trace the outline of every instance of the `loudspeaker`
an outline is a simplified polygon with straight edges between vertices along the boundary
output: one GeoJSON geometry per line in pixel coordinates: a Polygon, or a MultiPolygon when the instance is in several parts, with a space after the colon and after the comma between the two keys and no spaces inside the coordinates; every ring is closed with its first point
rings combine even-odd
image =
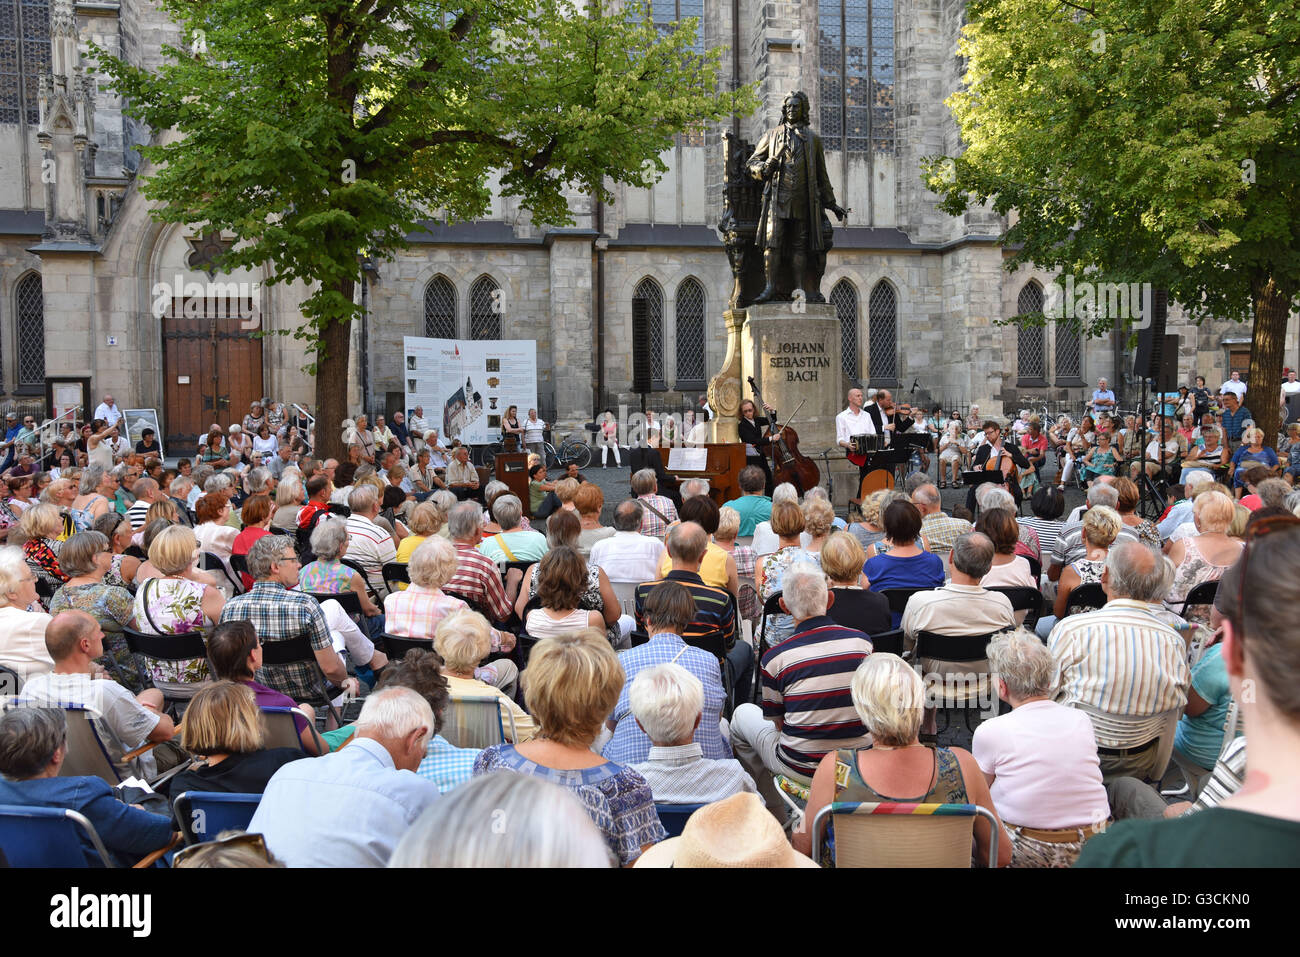
{"type": "Polygon", "coordinates": [[[1150,323],[1140,331],[1135,356],[1133,373],[1136,378],[1149,378],[1160,382],[1159,378],[1164,350],[1167,318],[1168,294],[1164,289],[1153,290],[1152,314],[1150,323]]]}
{"type": "Polygon", "coordinates": [[[633,369],[632,392],[642,394],[651,392],[650,348],[649,343],[649,303],[643,298],[632,298],[632,327],[633,369]]]}

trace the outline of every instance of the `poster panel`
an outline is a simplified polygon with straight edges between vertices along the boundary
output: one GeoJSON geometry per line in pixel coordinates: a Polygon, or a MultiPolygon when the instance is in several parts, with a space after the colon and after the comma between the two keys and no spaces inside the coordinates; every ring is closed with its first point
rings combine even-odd
{"type": "Polygon", "coordinates": [[[418,405],[423,407],[426,420],[440,423],[441,439],[447,446],[455,438],[468,445],[480,445],[500,441],[503,415],[511,405],[517,406],[521,423],[537,402],[536,340],[462,340],[404,337],[405,409],[409,419],[418,405]]]}

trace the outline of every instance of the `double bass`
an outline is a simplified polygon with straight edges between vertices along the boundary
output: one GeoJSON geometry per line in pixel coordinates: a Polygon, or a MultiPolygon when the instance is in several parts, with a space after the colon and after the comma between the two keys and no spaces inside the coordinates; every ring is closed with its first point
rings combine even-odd
{"type": "Polygon", "coordinates": [[[747,380],[752,390],[756,402],[770,412],[770,432],[774,436],[771,446],[773,480],[776,484],[789,483],[795,486],[801,496],[807,490],[820,484],[820,471],[814,462],[800,453],[798,447],[798,434],[791,428],[778,426],[777,413],[764,403],[761,393],[751,375],[747,380]]]}

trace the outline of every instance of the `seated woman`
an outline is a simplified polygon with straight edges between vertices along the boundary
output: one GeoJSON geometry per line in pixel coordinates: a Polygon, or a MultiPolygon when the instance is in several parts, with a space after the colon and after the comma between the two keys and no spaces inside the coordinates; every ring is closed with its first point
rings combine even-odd
{"type": "Polygon", "coordinates": [[[1013,846],[1011,867],[1070,867],[1086,841],[1102,830],[1110,814],[1092,724],[1086,714],[1051,700],[1057,667],[1050,651],[1034,634],[1022,629],[997,635],[988,646],[989,671],[995,675],[999,698],[1011,706],[1012,712],[983,721],[974,732],[971,751],[988,782],[991,796],[1013,846]]]}
{"type": "MultiPolygon", "coordinates": [[[[550,550],[538,565],[535,577],[536,593],[542,605],[528,612],[524,620],[525,631],[534,638],[547,638],[588,628],[606,630],[603,612],[583,608],[583,600],[590,588],[588,567],[574,548],[562,545],[550,550]]],[[[619,606],[615,603],[614,608],[616,613],[619,606]]]]}
{"type": "Polygon", "coordinates": [[[804,532],[808,537],[808,541],[804,543],[801,535],[802,548],[810,554],[819,554],[829,536],[834,530],[834,510],[832,505],[824,499],[817,497],[807,499],[802,507],[804,518],[804,532]]]}
{"type": "Polygon", "coordinates": [[[109,571],[104,576],[104,583],[134,590],[137,573],[141,565],[141,558],[125,553],[132,545],[134,535],[129,520],[115,511],[109,511],[94,521],[92,529],[105,535],[109,541],[112,555],[109,571]]]}
{"type": "Polygon", "coordinates": [[[1276,452],[1271,448],[1264,446],[1264,435],[1262,430],[1254,426],[1243,431],[1239,448],[1233,454],[1231,460],[1234,494],[1239,499],[1245,492],[1245,475],[1248,469],[1257,464],[1274,471],[1280,466],[1276,452]]]}
{"type": "MultiPolygon", "coordinates": [[[[59,776],[67,753],[65,714],[59,709],[22,707],[0,715],[0,805],[61,808],[77,811],[89,820],[109,853],[120,866],[129,866],[178,839],[169,816],[153,814],[118,800],[108,783],[94,776],[59,776]]],[[[87,840],[82,841],[88,867],[102,867],[101,858],[87,840]]]]}
{"type": "Polygon", "coordinates": [[[1031,499],[1032,517],[1016,517],[1019,525],[1032,529],[1040,542],[1041,556],[1049,559],[1064,523],[1061,518],[1065,510],[1065,502],[1063,494],[1055,485],[1045,484],[1035,491],[1031,499]]]}
{"type": "Polygon", "coordinates": [[[275,508],[272,515],[271,524],[276,527],[291,530],[297,528],[297,516],[305,501],[304,484],[297,476],[282,478],[276,489],[275,508]]]}
{"type": "MultiPolygon", "coordinates": [[[[945,580],[944,563],[938,556],[921,548],[917,541],[921,533],[922,519],[915,505],[903,498],[892,502],[885,508],[883,518],[886,535],[891,545],[889,552],[868,559],[862,568],[870,589],[877,592],[889,589],[924,589],[942,586],[945,580]]],[[[901,612],[893,616],[892,627],[898,627],[901,612]]]]}
{"type": "Polygon", "coordinates": [[[1189,788],[1188,801],[1195,801],[1210,777],[1223,747],[1226,719],[1232,700],[1231,686],[1222,654],[1222,642],[1217,642],[1206,649],[1191,671],[1191,681],[1187,694],[1187,703],[1176,729],[1172,758],[1182,771],[1189,788]]]}
{"type": "Polygon", "coordinates": [[[490,653],[492,628],[483,616],[466,608],[449,614],[440,620],[434,636],[434,647],[444,663],[443,673],[447,680],[449,693],[453,696],[490,695],[498,696],[502,715],[502,724],[508,740],[511,734],[508,713],[513,716],[515,733],[519,741],[526,741],[537,732],[537,726],[532,717],[515,703],[512,697],[499,688],[476,677],[478,665],[490,653]]]}
{"type": "Polygon", "coordinates": [[[734,509],[724,506],[719,511],[718,526],[713,535],[713,543],[730,556],[736,568],[739,591],[739,611],[742,618],[754,620],[762,613],[756,586],[749,584],[754,581],[756,570],[756,557],[752,546],[736,544],[741,521],[741,515],[734,509]]]}
{"type": "Polygon", "coordinates": [[[226,524],[232,513],[232,508],[226,496],[218,493],[207,493],[198,499],[195,506],[196,522],[194,533],[201,551],[211,552],[228,564],[234,542],[239,533],[239,529],[226,524]]]}
{"type": "MultiPolygon", "coordinates": [[[[822,808],[833,802],[875,802],[976,804],[997,815],[984,775],[971,753],[959,748],[927,747],[918,741],[926,698],[924,683],[914,669],[895,654],[873,653],[860,664],[851,682],[851,696],[855,710],[872,733],[872,747],[853,751],[838,750],[826,753],[813,777],[805,819],[811,822],[822,808]]],[[[990,859],[991,826],[981,817],[974,822],[974,865],[985,866],[990,859]]],[[[998,867],[1010,865],[1013,849],[999,821],[998,867]]],[[[806,854],[811,853],[811,829],[804,827],[793,836],[794,849],[806,854]]]]}
{"type": "MultiPolygon", "coordinates": [[[[604,570],[594,565],[587,564],[584,557],[586,584],[579,604],[580,608],[600,613],[611,643],[614,647],[623,647],[636,622],[631,616],[621,615],[621,605],[604,570]]],[[[572,511],[563,510],[552,515],[547,521],[547,538],[550,549],[565,545],[582,555],[577,546],[580,534],[580,523],[572,511]]],[[[540,563],[535,563],[525,570],[523,580],[526,586],[521,588],[515,603],[516,613],[522,618],[528,601],[538,595],[540,563]]]]}
{"type": "MultiPolygon", "coordinates": [[[[219,620],[226,598],[214,587],[188,579],[186,575],[198,558],[199,550],[194,531],[184,526],[172,526],[162,530],[149,547],[149,562],[160,574],[142,581],[136,593],[134,615],[138,630],[147,634],[162,635],[179,635],[207,629],[219,620]]],[[[165,684],[175,690],[209,680],[209,666],[204,658],[181,661],[151,661],[150,669],[154,683],[166,691],[165,684]]]]}
{"type": "Polygon", "coordinates": [[[311,548],[316,556],[315,560],[302,567],[299,574],[299,588],[305,593],[338,594],[350,591],[356,594],[366,619],[367,631],[373,639],[382,634],[385,628],[384,613],[370,598],[364,576],[341,561],[349,546],[346,522],[338,518],[328,518],[319,522],[310,537],[311,548]]]}
{"type": "MultiPolygon", "coordinates": [[[[1166,607],[1181,615],[1183,602],[1194,587],[1205,582],[1218,581],[1242,554],[1242,543],[1229,535],[1235,516],[1234,503],[1221,493],[1213,491],[1195,497],[1193,504],[1193,520],[1198,534],[1181,539],[1170,546],[1169,557],[1175,567],[1173,584],[1165,601],[1166,607]]],[[[1209,626],[1210,606],[1191,606],[1184,616],[1189,622],[1209,626]]]]}
{"type": "Polygon", "coordinates": [[[959,468],[962,459],[963,447],[960,422],[950,420],[944,427],[938,442],[938,450],[940,482],[939,487],[943,489],[949,488],[949,482],[954,488],[959,486],[959,468]]]}
{"type": "Polygon", "coordinates": [[[1219,476],[1229,465],[1228,450],[1224,444],[1222,430],[1216,426],[1208,426],[1200,429],[1200,434],[1191,445],[1180,474],[1180,483],[1185,484],[1188,470],[1202,468],[1209,469],[1212,475],[1219,476]]]}
{"type": "Polygon", "coordinates": [[[591,548],[596,542],[614,535],[616,529],[600,524],[600,517],[604,502],[604,495],[599,486],[592,482],[584,482],[579,487],[573,499],[581,524],[581,529],[578,537],[577,546],[584,559],[589,558],[591,548]]]}
{"type": "Polygon", "coordinates": [[[11,476],[6,481],[8,495],[6,501],[7,506],[13,514],[21,516],[21,513],[33,504],[34,483],[32,476],[28,475],[11,476]]]}
{"type": "MultiPolygon", "coordinates": [[[[458,563],[457,554],[453,544],[435,537],[426,539],[412,554],[408,567],[410,587],[390,594],[385,598],[385,627],[389,635],[432,640],[441,621],[454,613],[470,610],[468,604],[460,598],[442,591],[442,587],[455,575],[458,563]]],[[[499,688],[513,693],[518,671],[517,666],[509,660],[501,659],[480,667],[476,660],[473,677],[499,688]]],[[[486,657],[489,652],[514,650],[515,638],[510,633],[489,629],[489,649],[480,658],[486,657]]]]}
{"type": "Polygon", "coordinates": [[[395,561],[404,564],[409,563],[411,556],[418,547],[431,536],[436,536],[445,523],[446,517],[433,501],[424,501],[413,507],[409,514],[409,524],[410,534],[403,538],[397,549],[395,561]]]}
{"type": "MultiPolygon", "coordinates": [[[[760,565],[765,557],[777,551],[780,546],[779,539],[773,528],[770,519],[757,523],[750,543],[760,565]]],[[[786,482],[776,486],[772,493],[772,508],[781,503],[799,504],[798,492],[793,484],[786,482]]]]}
{"type": "Polygon", "coordinates": [[[230,464],[230,451],[225,444],[224,438],[221,432],[213,430],[209,433],[206,440],[200,447],[199,461],[204,464],[208,464],[217,469],[227,468],[230,464]]]}
{"type": "Polygon", "coordinates": [[[981,509],[974,529],[987,535],[993,543],[995,552],[991,569],[979,583],[986,588],[995,586],[1039,588],[1039,583],[1035,579],[1027,558],[1015,551],[1020,538],[1020,528],[1013,512],[1006,508],[981,509]]]}
{"type": "Polygon", "coordinates": [[[1045,641],[1059,619],[1086,609],[1070,604],[1070,596],[1073,591],[1083,585],[1100,583],[1109,549],[1120,532],[1122,521],[1115,510],[1105,506],[1094,506],[1084,513],[1081,535],[1086,555],[1062,570],[1058,583],[1053,615],[1042,615],[1036,626],[1036,634],[1045,641]]]}
{"type": "MultiPolygon", "coordinates": [[[[820,555],[805,551],[799,542],[805,526],[802,509],[794,502],[780,501],[773,503],[770,520],[771,528],[778,540],[777,548],[758,562],[756,583],[760,597],[764,604],[775,594],[781,591],[785,573],[796,563],[820,564],[820,555]]],[[[794,622],[789,614],[779,613],[768,617],[763,642],[769,647],[773,647],[788,638],[794,631],[794,622]]]]}
{"type": "Polygon", "coordinates": [[[654,808],[654,798],[644,778],[632,769],[606,761],[591,748],[616,704],[626,676],[601,630],[586,629],[543,640],[533,649],[523,682],[527,705],[540,725],[537,739],[519,745],[503,744],[484,749],[474,767],[475,777],[502,771],[534,775],[568,788],[578,797],[621,865],[630,865],[649,847],[667,837],[654,808]]]}
{"type": "Polygon", "coordinates": [[[183,747],[204,762],[178,774],[169,782],[168,791],[173,797],[188,791],[261,794],[272,776],[284,765],[305,758],[302,749],[297,747],[265,748],[265,729],[255,694],[249,687],[231,680],[219,680],[201,687],[190,701],[181,729],[183,747]]]}
{"type": "Polygon", "coordinates": [[[1100,432],[1097,436],[1097,444],[1086,452],[1081,459],[1080,477],[1086,485],[1102,475],[1115,476],[1124,459],[1121,450],[1112,445],[1112,435],[1108,432],[1100,432]]]}
{"type": "Polygon", "coordinates": [[[86,612],[98,621],[104,634],[103,644],[105,655],[99,662],[109,669],[115,679],[135,693],[144,689],[137,675],[133,656],[127,648],[123,632],[126,628],[135,629],[133,596],[124,588],[104,583],[104,578],[111,565],[113,558],[107,538],[98,531],[76,533],[64,544],[60,554],[61,565],[71,577],[54,595],[49,606],[51,616],[70,608],[86,612]]]}
{"type": "MultiPolygon", "coordinates": [[[[206,638],[208,655],[218,680],[237,682],[252,691],[259,708],[298,708],[306,717],[294,715],[294,722],[304,751],[309,755],[321,754],[317,738],[308,723],[314,724],[315,712],[310,704],[298,704],[291,698],[254,680],[255,673],[262,667],[262,648],[253,624],[245,619],[220,623],[206,638]]],[[[339,733],[335,731],[320,735],[328,746],[332,735],[339,733]]]]}
{"type": "Polygon", "coordinates": [[[49,586],[56,588],[67,582],[69,575],[61,569],[58,558],[63,543],[57,539],[63,530],[62,516],[54,505],[40,504],[29,507],[21,516],[18,525],[11,531],[8,539],[9,543],[21,546],[29,567],[49,586]]]}
{"type": "Polygon", "coordinates": [[[1118,494],[1116,509],[1124,525],[1136,530],[1139,540],[1150,548],[1161,550],[1162,540],[1156,524],[1148,519],[1144,519],[1136,512],[1140,501],[1140,493],[1136,483],[1126,477],[1121,476],[1116,478],[1112,484],[1118,494]]]}
{"type": "MultiPolygon", "coordinates": [[[[258,539],[270,533],[270,528],[273,511],[271,500],[267,494],[258,494],[249,498],[243,505],[240,515],[244,527],[235,538],[231,547],[232,556],[246,556],[253,545],[258,539]]],[[[246,573],[240,573],[244,591],[252,590],[253,579],[246,573]]]]}
{"type": "Polygon", "coordinates": [[[827,577],[831,596],[827,614],[838,623],[874,635],[891,629],[891,617],[887,597],[866,589],[866,579],[862,571],[865,560],[863,549],[855,537],[847,532],[835,532],[829,536],[821,551],[821,566],[827,577]]]}
{"type": "Polygon", "coordinates": [[[41,609],[35,587],[37,578],[27,564],[20,548],[0,545],[0,663],[14,670],[24,683],[32,677],[52,672],[54,665],[44,640],[46,628],[52,617],[41,609]]]}

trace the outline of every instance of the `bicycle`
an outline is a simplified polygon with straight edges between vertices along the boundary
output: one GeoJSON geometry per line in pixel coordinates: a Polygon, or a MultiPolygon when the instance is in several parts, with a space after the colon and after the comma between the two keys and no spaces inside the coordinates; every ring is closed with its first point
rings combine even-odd
{"type": "MultiPolygon", "coordinates": [[[[543,441],[543,457],[548,466],[566,467],[570,464],[576,464],[579,469],[587,467],[591,462],[593,453],[589,444],[582,440],[569,437],[563,440],[558,448],[548,441],[543,441]]],[[[500,453],[506,451],[504,443],[496,442],[484,447],[481,456],[483,466],[489,469],[493,467],[495,456],[500,453]]]]}

